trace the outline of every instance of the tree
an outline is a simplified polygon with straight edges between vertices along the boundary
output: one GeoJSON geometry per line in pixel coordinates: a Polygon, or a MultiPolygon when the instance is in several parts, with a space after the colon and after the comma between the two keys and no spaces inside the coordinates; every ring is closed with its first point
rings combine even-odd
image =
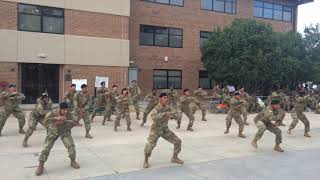
{"type": "Polygon", "coordinates": [[[305,75],[308,71],[310,65],[306,57],[307,52],[304,46],[302,37],[300,34],[292,32],[280,33],[274,32],[270,24],[266,24],[262,22],[250,19],[236,19],[231,25],[223,30],[217,28],[213,30],[206,45],[203,49],[202,58],[205,67],[209,73],[209,77],[216,82],[222,84],[232,84],[236,86],[244,86],[248,92],[260,92],[260,94],[268,94],[273,90],[281,88],[288,88],[292,89],[300,83],[307,80],[305,75]]]}

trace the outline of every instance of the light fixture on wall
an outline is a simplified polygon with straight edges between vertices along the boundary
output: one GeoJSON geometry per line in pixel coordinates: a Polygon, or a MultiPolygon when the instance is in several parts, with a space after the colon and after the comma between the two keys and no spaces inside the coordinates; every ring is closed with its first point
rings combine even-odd
{"type": "Polygon", "coordinates": [[[169,60],[168,56],[165,56],[164,59],[165,62],[168,62],[169,60]]]}

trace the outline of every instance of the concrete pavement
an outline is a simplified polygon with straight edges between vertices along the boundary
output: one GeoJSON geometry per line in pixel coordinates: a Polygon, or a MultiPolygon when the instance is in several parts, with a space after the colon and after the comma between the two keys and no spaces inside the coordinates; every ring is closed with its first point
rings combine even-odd
{"type": "MultiPolygon", "coordinates": [[[[122,125],[117,133],[113,131],[113,123],[108,122],[106,126],[101,126],[102,117],[96,117],[92,129],[92,134],[95,138],[91,140],[84,138],[85,131],[83,127],[75,127],[72,131],[77,151],[77,159],[81,165],[81,169],[75,170],[70,167],[67,152],[60,140],[57,141],[45,166],[46,170],[43,176],[36,177],[34,173],[38,164],[37,160],[43,146],[46,131],[40,125],[38,129],[29,140],[30,147],[23,149],[21,144],[24,136],[18,134],[18,124],[16,119],[12,117],[9,118],[3,131],[3,135],[0,139],[0,161],[1,179],[19,180],[24,179],[49,179],[60,180],[81,179],[95,177],[100,177],[142,170],[143,156],[143,151],[148,135],[151,123],[150,116],[145,127],[140,127],[141,121],[133,119],[135,114],[131,114],[132,120],[132,132],[127,132],[124,119],[121,121],[122,125]]],[[[223,162],[218,160],[228,159],[231,163],[236,162],[238,158],[255,157],[260,157],[264,155],[279,156],[280,154],[273,151],[274,141],[274,135],[267,131],[259,144],[259,149],[257,150],[251,147],[250,143],[256,131],[253,121],[254,114],[249,116],[250,126],[245,126],[246,139],[241,139],[237,137],[238,127],[234,122],[229,135],[224,135],[223,132],[225,128],[225,115],[209,114],[207,115],[208,122],[202,122],[200,113],[197,113],[194,128],[195,132],[187,132],[186,129],[188,121],[184,115],[183,119],[182,128],[178,130],[174,129],[176,125],[175,121],[170,121],[169,126],[183,141],[180,157],[187,163],[182,167],[197,166],[197,163],[206,162],[210,163],[223,162]]],[[[288,126],[280,128],[283,130],[283,142],[282,146],[285,150],[282,156],[295,157],[295,152],[316,149],[320,149],[320,128],[319,115],[309,113],[305,113],[311,122],[311,132],[312,138],[307,138],[303,137],[303,125],[300,121],[292,136],[287,135],[286,132],[288,126]]],[[[178,168],[181,168],[169,162],[173,151],[173,146],[165,141],[160,139],[150,159],[151,169],[143,172],[152,171],[161,172],[163,167],[178,168]]],[[[289,125],[291,121],[290,114],[287,114],[284,122],[289,125]]],[[[218,170],[222,175],[228,172],[222,170],[218,170]]],[[[263,173],[263,168],[258,167],[263,173]]],[[[180,175],[176,174],[177,180],[180,175]]]]}

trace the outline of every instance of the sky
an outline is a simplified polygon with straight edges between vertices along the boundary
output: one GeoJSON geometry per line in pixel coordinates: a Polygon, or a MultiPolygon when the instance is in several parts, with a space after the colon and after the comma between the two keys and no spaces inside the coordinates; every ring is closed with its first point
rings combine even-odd
{"type": "Polygon", "coordinates": [[[320,0],[314,0],[314,2],[312,3],[304,4],[299,6],[298,9],[298,32],[303,33],[304,27],[310,25],[311,23],[316,24],[316,23],[320,23],[320,0]]]}

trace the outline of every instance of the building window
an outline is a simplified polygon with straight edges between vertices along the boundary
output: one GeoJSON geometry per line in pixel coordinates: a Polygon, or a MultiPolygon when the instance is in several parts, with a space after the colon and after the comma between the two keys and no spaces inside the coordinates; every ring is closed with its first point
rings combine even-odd
{"type": "Polygon", "coordinates": [[[293,8],[288,6],[283,6],[285,5],[271,3],[260,1],[254,1],[253,3],[254,6],[253,11],[254,17],[261,18],[276,20],[283,21],[291,22],[292,20],[293,8]]]}
{"type": "Polygon", "coordinates": [[[200,48],[203,48],[207,42],[209,38],[210,32],[202,31],[200,31],[200,48]]]}
{"type": "Polygon", "coordinates": [[[145,25],[140,25],[140,45],[144,45],[155,46],[165,47],[182,48],[183,34],[183,30],[178,28],[162,27],[153,26],[145,25]]]}
{"type": "Polygon", "coordinates": [[[199,73],[199,87],[202,87],[204,89],[211,89],[213,88],[213,84],[211,80],[209,78],[208,71],[204,70],[200,70],[199,73]]]}
{"type": "Polygon", "coordinates": [[[157,69],[159,70],[154,70],[153,77],[153,87],[159,89],[168,89],[172,87],[175,89],[181,89],[182,87],[182,71],[180,70],[169,70],[157,69]]]}
{"type": "Polygon", "coordinates": [[[21,31],[26,31],[39,32],[50,33],[63,34],[64,32],[64,10],[59,8],[56,8],[40,6],[34,5],[18,4],[18,29],[21,31]]]}
{"type": "Polygon", "coordinates": [[[236,0],[201,0],[201,9],[206,10],[221,12],[225,13],[236,14],[236,0]]]}
{"type": "Polygon", "coordinates": [[[157,3],[170,5],[179,6],[184,6],[184,0],[141,0],[143,1],[157,3]]]}

